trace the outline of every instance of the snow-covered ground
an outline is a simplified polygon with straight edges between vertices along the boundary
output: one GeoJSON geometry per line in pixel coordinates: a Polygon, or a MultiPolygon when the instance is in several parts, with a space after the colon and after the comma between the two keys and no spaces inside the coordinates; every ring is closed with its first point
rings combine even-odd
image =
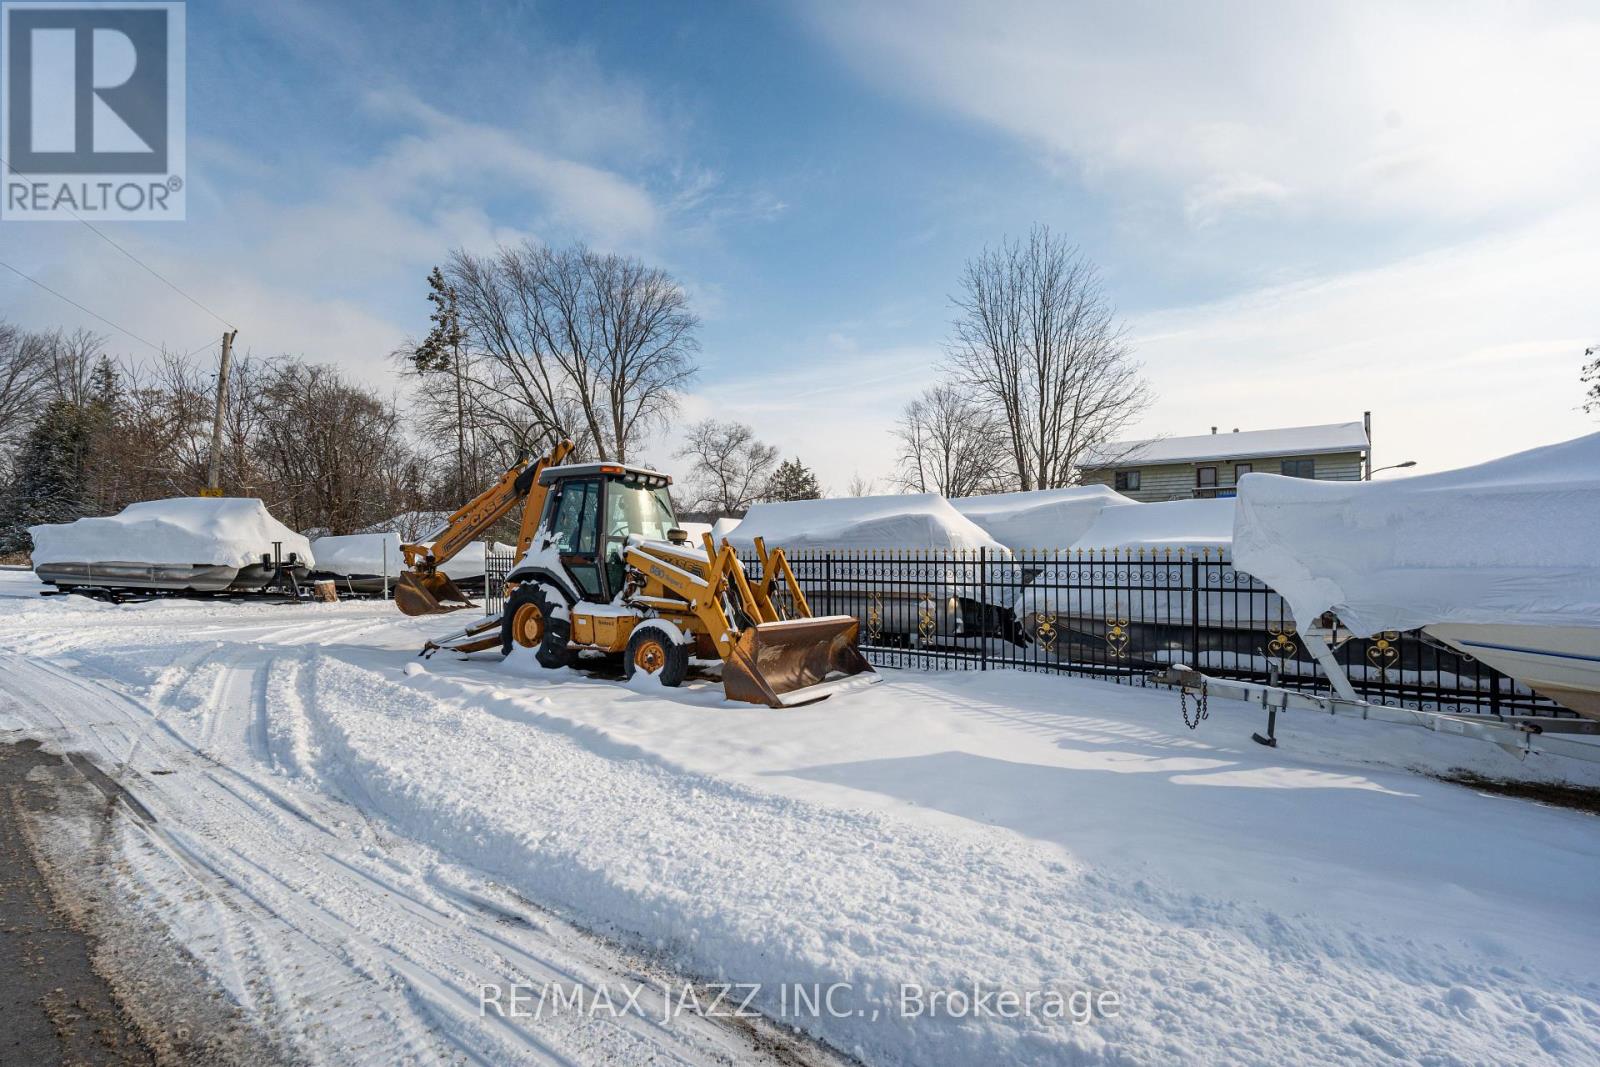
{"type": "MultiPolygon", "coordinates": [[[[629,976],[734,984],[766,1013],[868,1063],[1600,1063],[1600,819],[1427,778],[1450,769],[1600,784],[1594,765],[1523,762],[1493,746],[1398,726],[1289,714],[1275,751],[1249,742],[1259,714],[1218,701],[1196,732],[1185,729],[1173,694],[1015,672],[890,673],[888,684],[788,712],[727,703],[707,681],[674,691],[537,668],[530,657],[416,660],[422,638],[458,620],[404,620],[386,603],[293,606],[174,602],[108,607],[73,598],[34,599],[29,576],[0,571],[0,730],[90,754],[154,816],[123,819],[116,845],[134,906],[173,932],[217,981],[306,1061],[752,1062],[778,1030],[683,1014],[662,1025],[659,988],[645,1014],[545,1010],[539,1019],[480,1014],[481,985],[557,980],[617,991],[629,976]],[[942,999],[975,986],[989,994],[982,1014],[942,999]],[[1006,990],[1035,1005],[1032,1017],[1006,1018],[1006,990]],[[795,1001],[837,983],[831,1010],[795,1001]],[[1047,990],[1066,996],[1065,1018],[1049,1018],[1047,990]]],[[[804,1046],[772,1055],[813,1061],[823,1053],[804,1046]]]]}

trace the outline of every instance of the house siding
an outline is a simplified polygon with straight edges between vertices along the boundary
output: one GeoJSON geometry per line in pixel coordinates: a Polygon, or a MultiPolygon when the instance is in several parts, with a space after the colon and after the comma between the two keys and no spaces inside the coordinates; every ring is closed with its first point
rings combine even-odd
{"type": "Polygon", "coordinates": [[[1120,467],[1086,468],[1081,472],[1082,483],[1114,486],[1116,470],[1139,470],[1142,485],[1138,491],[1123,491],[1124,495],[1138,501],[1149,502],[1195,498],[1196,468],[1202,466],[1217,466],[1217,487],[1228,488],[1236,484],[1236,463],[1248,463],[1256,473],[1279,473],[1283,460],[1308,459],[1313,460],[1316,480],[1360,480],[1363,468],[1363,452],[1354,451],[1310,456],[1286,455],[1234,460],[1228,459],[1188,461],[1182,463],[1145,465],[1128,464],[1120,467]]]}

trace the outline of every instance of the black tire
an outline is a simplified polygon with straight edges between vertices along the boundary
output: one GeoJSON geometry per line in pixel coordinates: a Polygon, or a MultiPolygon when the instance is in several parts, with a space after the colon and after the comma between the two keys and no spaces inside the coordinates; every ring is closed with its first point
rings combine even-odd
{"type": "Polygon", "coordinates": [[[689,650],[687,646],[676,643],[659,627],[646,625],[635,629],[630,637],[623,661],[625,678],[631,679],[639,668],[659,670],[658,679],[663,686],[674,687],[681,685],[687,675],[689,663],[689,650]],[[651,663],[660,663],[659,668],[651,667],[651,663]]]}
{"type": "Polygon", "coordinates": [[[526,642],[518,639],[518,613],[530,607],[537,609],[541,622],[549,617],[547,606],[541,594],[541,587],[539,582],[528,582],[518,586],[506,600],[501,619],[501,646],[503,655],[509,655],[513,647],[519,644],[529,647],[526,642]]]}
{"type": "Polygon", "coordinates": [[[569,646],[571,627],[567,604],[548,588],[541,585],[537,590],[538,602],[544,617],[544,631],[542,640],[536,652],[536,661],[548,670],[570,666],[575,658],[575,653],[569,646]]]}
{"type": "Polygon", "coordinates": [[[574,654],[568,646],[571,631],[570,620],[566,617],[568,606],[555,590],[537,580],[520,584],[508,599],[502,615],[501,636],[502,653],[508,655],[516,643],[515,624],[517,609],[527,605],[535,606],[542,617],[542,635],[534,657],[540,665],[551,669],[570,666],[574,654]]]}

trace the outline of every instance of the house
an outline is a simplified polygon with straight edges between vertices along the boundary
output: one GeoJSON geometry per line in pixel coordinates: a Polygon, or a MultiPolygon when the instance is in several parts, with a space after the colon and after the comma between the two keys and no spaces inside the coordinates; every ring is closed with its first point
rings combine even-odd
{"type": "Polygon", "coordinates": [[[1129,497],[1143,502],[1234,496],[1239,477],[1252,471],[1326,480],[1360,480],[1370,476],[1370,412],[1357,422],[1218,433],[1214,426],[1210,434],[1108,443],[1086,454],[1079,467],[1083,484],[1104,484],[1129,497]]]}

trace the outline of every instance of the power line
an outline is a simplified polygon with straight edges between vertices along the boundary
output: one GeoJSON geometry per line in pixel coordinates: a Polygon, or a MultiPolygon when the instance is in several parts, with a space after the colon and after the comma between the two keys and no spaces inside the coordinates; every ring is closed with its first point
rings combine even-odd
{"type": "Polygon", "coordinates": [[[6,262],[0,260],[0,266],[9,270],[61,300],[75,307],[101,322],[160,353],[165,353],[164,349],[137,334],[102,316],[32,277],[6,262]]]}
{"type": "MultiPolygon", "coordinates": [[[[96,227],[69,207],[63,209],[76,220],[142,268],[197,307],[230,329],[235,329],[234,324],[225,319],[185,291],[96,227]]],[[[25,173],[18,170],[7,160],[0,156],[0,161],[9,170],[20,177],[28,177],[25,173]]]]}

